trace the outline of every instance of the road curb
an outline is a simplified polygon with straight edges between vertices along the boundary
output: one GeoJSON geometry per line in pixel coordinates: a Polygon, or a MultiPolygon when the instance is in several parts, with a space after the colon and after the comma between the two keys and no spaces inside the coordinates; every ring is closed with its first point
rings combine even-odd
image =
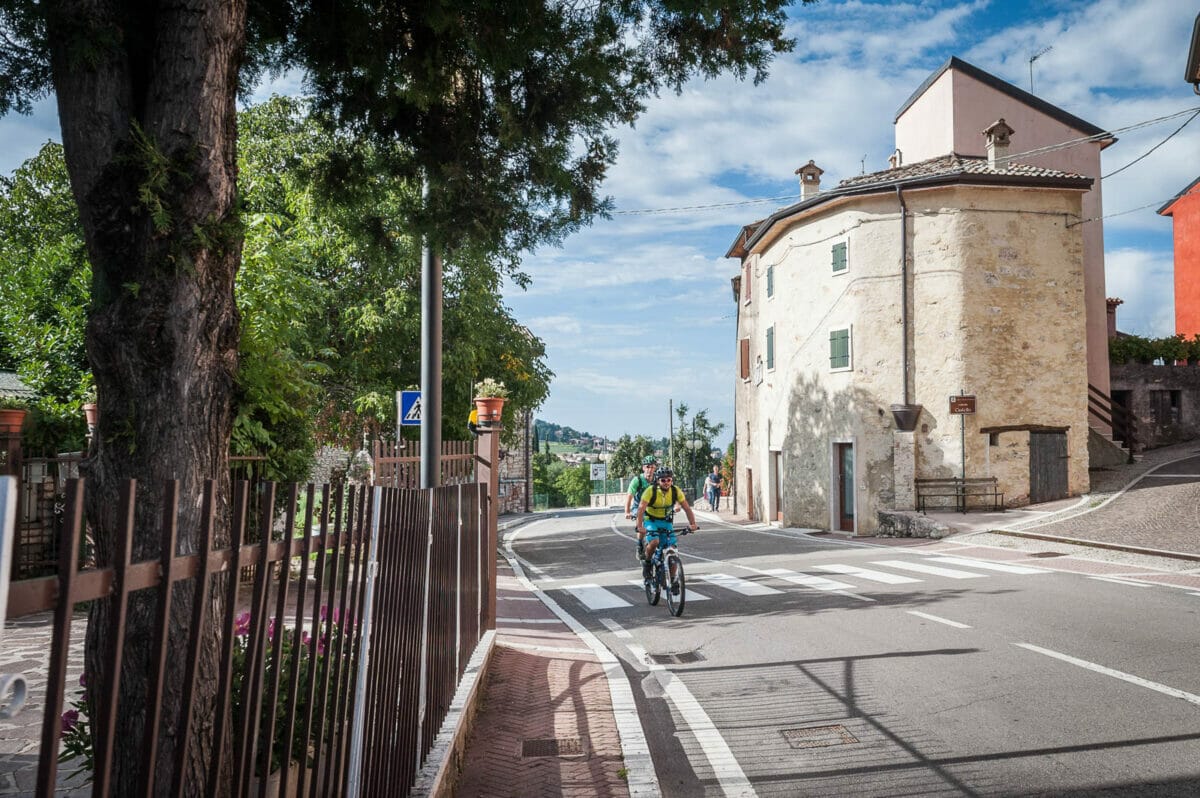
{"type": "Polygon", "coordinates": [[[1122,544],[1073,538],[1022,531],[995,529],[986,532],[992,534],[1046,541],[1092,548],[1104,549],[1149,556],[1153,556],[1191,561],[1200,562],[1200,555],[1182,552],[1153,549],[1122,544]]]}

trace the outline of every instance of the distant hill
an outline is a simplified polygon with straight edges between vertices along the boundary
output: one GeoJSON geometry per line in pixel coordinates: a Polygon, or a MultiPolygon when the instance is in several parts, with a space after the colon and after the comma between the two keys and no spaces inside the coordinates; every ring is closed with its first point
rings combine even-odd
{"type": "Polygon", "coordinates": [[[568,443],[573,440],[584,439],[589,439],[593,437],[590,433],[578,431],[571,427],[556,424],[536,418],[534,424],[538,440],[544,442],[548,441],[553,442],[568,443]]]}

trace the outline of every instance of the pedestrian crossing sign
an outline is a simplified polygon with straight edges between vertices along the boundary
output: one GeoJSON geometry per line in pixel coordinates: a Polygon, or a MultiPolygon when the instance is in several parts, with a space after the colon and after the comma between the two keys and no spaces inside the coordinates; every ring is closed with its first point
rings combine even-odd
{"type": "Polygon", "coordinates": [[[411,390],[409,391],[401,391],[400,412],[400,421],[401,425],[420,425],[421,421],[421,391],[417,390],[411,390]]]}

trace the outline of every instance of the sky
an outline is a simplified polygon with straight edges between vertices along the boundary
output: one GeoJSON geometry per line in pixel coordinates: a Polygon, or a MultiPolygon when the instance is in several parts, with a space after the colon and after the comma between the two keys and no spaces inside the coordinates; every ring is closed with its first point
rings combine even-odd
{"type": "MultiPolygon", "coordinates": [[[[952,55],[1030,91],[1030,56],[1049,47],[1033,64],[1033,93],[1106,131],[1124,130],[1102,156],[1103,192],[1107,296],[1122,298],[1117,325],[1124,331],[1153,337],[1174,333],[1171,220],[1155,211],[1200,175],[1200,119],[1175,132],[1191,115],[1152,121],[1200,107],[1200,99],[1183,78],[1197,5],[1185,0],[906,2],[826,0],[788,12],[796,49],[774,60],[768,80],[758,86],[726,77],[687,84],[681,93],[652,98],[635,126],[615,129],[621,152],[605,186],[616,211],[558,246],[527,253],[522,269],[533,278],[528,290],[506,285],[504,298],[518,320],[546,342],[548,364],[556,376],[537,418],[614,439],[623,434],[667,435],[671,402],[726,425],[717,440],[723,447],[731,439],[736,360],[736,309],[730,284],[739,262],[723,257],[741,227],[799,199],[795,169],[812,159],[823,169],[822,188],[833,188],[841,179],[886,168],[894,146],[894,114],[922,82],[952,55]]],[[[8,174],[49,139],[60,140],[55,105],[48,99],[29,117],[0,117],[0,172],[8,174]]],[[[297,81],[260,86],[255,97],[299,91],[297,81]]]]}

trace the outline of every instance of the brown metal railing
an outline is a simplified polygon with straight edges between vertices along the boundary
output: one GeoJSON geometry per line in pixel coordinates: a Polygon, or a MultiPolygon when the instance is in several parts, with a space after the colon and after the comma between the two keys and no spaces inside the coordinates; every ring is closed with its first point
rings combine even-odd
{"type": "MultiPolygon", "coordinates": [[[[375,484],[394,488],[416,488],[420,486],[420,457],[415,444],[409,442],[398,445],[394,442],[376,441],[373,446],[375,484]],[[413,454],[406,454],[410,448],[413,454]]],[[[450,485],[472,483],[476,478],[476,441],[443,441],[440,462],[441,485],[450,485]]]]}
{"type": "MultiPolygon", "coordinates": [[[[297,738],[294,724],[300,662],[307,662],[305,690],[345,697],[352,687],[358,628],[346,619],[361,617],[361,544],[369,523],[363,494],[323,492],[324,508],[335,507],[338,519],[331,530],[326,512],[320,519],[318,534],[306,534],[312,511],[305,515],[306,527],[294,538],[295,514],[289,510],[279,531],[273,523],[274,484],[268,482],[261,501],[265,545],[243,543],[247,503],[247,483],[236,483],[230,548],[209,550],[214,520],[212,482],[205,489],[202,512],[206,528],[197,555],[176,555],[178,491],[175,481],[167,484],[160,560],[132,563],[130,555],[137,487],[131,480],[120,492],[122,527],[117,534],[114,566],[80,570],[76,556],[82,528],[83,481],[68,482],[66,520],[57,575],[11,583],[8,618],[18,618],[51,609],[55,612],[42,730],[36,795],[54,794],[73,607],[80,602],[110,600],[113,620],[101,674],[91,674],[88,683],[104,686],[91,692],[92,747],[94,752],[93,793],[102,797],[111,793],[116,716],[123,701],[143,701],[146,709],[138,794],[156,794],[155,785],[172,784],[176,795],[185,792],[184,763],[189,745],[175,745],[174,762],[164,762],[156,750],[163,724],[195,732],[197,666],[206,628],[206,612],[215,591],[222,591],[224,610],[219,622],[222,666],[207,782],[209,795],[226,794],[218,785],[226,739],[232,736],[236,795],[247,795],[256,775],[264,795],[272,752],[312,751],[318,774],[325,763],[342,761],[348,748],[349,703],[343,700],[328,712],[321,706],[314,722],[305,717],[297,738]],[[154,591],[157,595],[151,645],[152,667],[145,696],[124,696],[119,691],[129,598],[140,591],[154,591]],[[168,630],[175,585],[191,581],[200,591],[194,606],[185,651],[170,651],[168,630]],[[171,655],[185,663],[184,696],[178,708],[163,704],[163,686],[171,655]],[[259,566],[250,596],[239,595],[237,581],[226,578],[231,569],[256,562],[259,566]],[[326,558],[355,565],[332,570],[342,578],[323,585],[322,567],[326,558]],[[287,670],[287,697],[282,700],[286,724],[277,729],[280,674],[287,670]],[[316,547],[318,571],[311,599],[307,594],[309,556],[316,547]],[[298,600],[289,603],[291,561],[299,560],[298,600]],[[244,670],[234,673],[234,648],[243,647],[244,670]],[[336,652],[320,651],[322,637],[338,639],[336,652]],[[342,611],[337,625],[322,607],[336,606],[342,611]],[[295,627],[283,628],[286,610],[294,611],[295,627]],[[285,637],[291,637],[288,657],[283,656],[285,637]],[[322,727],[327,718],[335,728],[330,734],[322,727]],[[316,632],[303,639],[306,622],[316,632]],[[271,591],[276,605],[268,621],[271,591]],[[270,580],[271,563],[281,563],[270,580]]],[[[311,784],[310,795],[340,793],[345,773],[326,765],[324,785],[311,784]]],[[[280,769],[281,789],[286,790],[289,768],[280,769]]],[[[294,487],[289,507],[296,507],[294,487]]]]}
{"type": "Polygon", "coordinates": [[[475,483],[424,490],[384,490],[381,514],[378,558],[380,575],[376,585],[367,691],[361,795],[406,795],[399,785],[410,785],[433,746],[435,735],[445,718],[459,680],[482,633],[486,604],[481,597],[491,590],[491,575],[485,563],[486,484],[475,483]]]}
{"type": "Polygon", "coordinates": [[[488,484],[460,484],[429,490],[380,489],[380,518],[373,519],[370,489],[332,489],[291,487],[279,502],[275,483],[263,482],[255,502],[246,481],[235,482],[228,548],[210,549],[216,522],[213,482],[207,484],[202,500],[203,529],[197,554],[177,555],[178,484],[167,482],[161,531],[162,553],[157,560],[130,562],[138,486],[132,481],[122,489],[112,566],[81,568],[77,555],[83,528],[83,480],[67,483],[65,514],[57,575],[12,582],[9,592],[8,619],[54,611],[45,646],[50,653],[46,695],[29,703],[43,705],[36,796],[52,796],[56,785],[74,608],[82,602],[107,600],[110,622],[101,673],[88,673],[89,704],[94,762],[91,775],[95,796],[116,794],[113,775],[119,712],[129,700],[145,706],[144,734],[135,778],[140,786],[121,794],[157,795],[169,784],[171,795],[288,795],[341,796],[350,777],[350,739],[355,723],[355,693],[366,592],[368,544],[373,522],[378,520],[378,560],[364,717],[364,756],[360,772],[364,795],[406,795],[445,717],[460,678],[487,625],[493,578],[488,559],[488,484]],[[155,594],[145,694],[124,695],[122,674],[130,600],[144,590],[155,594]],[[215,683],[215,707],[200,706],[202,646],[217,645],[215,683]],[[189,583],[195,599],[181,650],[171,623],[171,603],[189,583]],[[163,699],[170,662],[182,662],[184,691],[177,706],[163,699]],[[258,505],[260,543],[246,542],[251,503],[258,505]],[[163,729],[180,729],[170,758],[157,746],[163,729]],[[203,777],[187,765],[205,733],[203,777]],[[248,585],[228,576],[253,564],[255,581],[248,585]]]}

